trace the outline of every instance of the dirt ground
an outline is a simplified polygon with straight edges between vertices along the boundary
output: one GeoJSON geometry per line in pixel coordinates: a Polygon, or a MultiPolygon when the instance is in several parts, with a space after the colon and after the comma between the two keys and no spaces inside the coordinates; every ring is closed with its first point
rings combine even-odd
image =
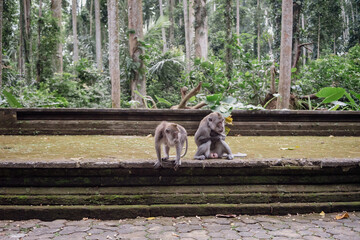
{"type": "MultiPolygon", "coordinates": [[[[71,160],[81,161],[83,159],[110,159],[119,161],[124,160],[150,160],[156,158],[154,147],[154,138],[151,136],[146,137],[122,136],[97,136],[85,135],[83,136],[0,136],[0,160],[30,160],[34,161],[71,160]]],[[[244,153],[248,155],[243,159],[292,158],[296,159],[303,158],[360,158],[360,137],[335,137],[331,136],[327,137],[258,137],[239,136],[235,137],[227,137],[226,140],[234,153],[244,153]]],[[[189,149],[185,159],[191,159],[195,153],[196,147],[193,137],[189,137],[189,149]]],[[[171,155],[176,154],[173,148],[170,152],[171,155]]]]}

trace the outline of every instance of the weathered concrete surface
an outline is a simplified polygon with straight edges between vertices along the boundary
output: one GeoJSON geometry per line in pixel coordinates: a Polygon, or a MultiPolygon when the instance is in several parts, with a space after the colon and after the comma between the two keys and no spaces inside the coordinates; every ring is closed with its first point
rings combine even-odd
{"type": "Polygon", "coordinates": [[[360,239],[360,212],[351,212],[348,219],[335,220],[336,213],[326,213],[324,217],[318,213],[303,215],[269,216],[263,215],[252,216],[244,215],[239,215],[234,218],[219,218],[211,216],[205,217],[179,217],[175,218],[171,217],[143,218],[102,221],[94,219],[85,219],[78,221],[68,221],[60,219],[48,222],[38,220],[18,221],[0,221],[0,240],[35,240],[39,239],[46,240],[74,239],[78,240],[93,239],[123,239],[136,240],[159,239],[210,239],[214,240],[221,239],[241,239],[245,240],[260,239],[286,240],[295,239],[313,240],[336,239],[356,240],[360,239]]]}

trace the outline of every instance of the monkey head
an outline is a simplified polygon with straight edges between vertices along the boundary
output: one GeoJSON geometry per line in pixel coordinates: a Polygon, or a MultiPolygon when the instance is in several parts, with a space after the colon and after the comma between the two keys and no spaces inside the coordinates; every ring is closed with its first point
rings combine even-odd
{"type": "Polygon", "coordinates": [[[223,134],[225,130],[225,122],[223,117],[220,113],[216,112],[209,114],[207,120],[208,127],[213,131],[219,134],[223,134]]]}
{"type": "Polygon", "coordinates": [[[167,138],[170,145],[173,146],[179,142],[180,138],[180,131],[176,124],[169,124],[166,128],[165,130],[165,134],[167,138]]]}

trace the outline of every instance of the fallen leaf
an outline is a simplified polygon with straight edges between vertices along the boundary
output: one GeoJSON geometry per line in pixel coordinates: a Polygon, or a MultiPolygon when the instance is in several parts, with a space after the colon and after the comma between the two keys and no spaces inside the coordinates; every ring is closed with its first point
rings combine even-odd
{"type": "Polygon", "coordinates": [[[349,214],[346,212],[340,215],[338,215],[334,218],[337,220],[340,220],[345,218],[349,218],[349,214]]]}
{"type": "Polygon", "coordinates": [[[146,218],[146,220],[153,220],[157,218],[154,217],[148,217],[150,218],[146,218]]]}
{"type": "Polygon", "coordinates": [[[145,137],[148,138],[152,137],[152,134],[150,134],[145,137]]]}
{"type": "Polygon", "coordinates": [[[236,215],[232,214],[217,214],[214,216],[221,218],[236,218],[236,215]]]}
{"type": "Polygon", "coordinates": [[[323,210],[320,214],[320,217],[321,215],[323,219],[325,216],[325,212],[323,210]]]}
{"type": "Polygon", "coordinates": [[[296,149],[292,147],[289,147],[285,148],[280,148],[280,150],[292,150],[296,149]]]}

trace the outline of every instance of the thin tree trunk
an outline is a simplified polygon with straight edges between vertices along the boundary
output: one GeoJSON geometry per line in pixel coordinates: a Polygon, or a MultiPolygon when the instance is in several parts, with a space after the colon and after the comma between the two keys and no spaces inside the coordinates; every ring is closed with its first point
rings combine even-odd
{"type": "MultiPolygon", "coordinates": [[[[112,108],[120,108],[120,76],[119,53],[119,27],[118,4],[118,0],[107,0],[108,16],[108,23],[109,45],[109,68],[111,83],[111,88],[112,108]]],[[[96,1],[95,3],[95,9],[96,7],[96,1]]],[[[97,1],[99,0],[94,0],[97,1]]]]}
{"type": "Polygon", "coordinates": [[[18,62],[18,68],[20,75],[20,76],[24,77],[25,73],[25,58],[24,37],[24,1],[20,0],[20,12],[19,27],[20,31],[19,32],[19,43],[18,62]]]}
{"type": "MultiPolygon", "coordinates": [[[[163,52],[164,54],[167,50],[167,45],[166,41],[165,28],[162,27],[161,32],[162,30],[162,34],[163,48],[163,52]]],[[[162,0],[159,0],[160,12],[160,17],[163,17],[163,5],[162,0]]]]}
{"type": "MultiPolygon", "coordinates": [[[[60,36],[62,36],[62,12],[61,14],[62,10],[61,4],[62,6],[62,1],[60,0],[51,0],[51,6],[52,14],[53,18],[55,18],[60,29],[60,36]]],[[[57,73],[62,73],[63,71],[63,54],[62,52],[63,48],[61,39],[59,39],[57,43],[57,52],[54,61],[55,68],[57,73]]]]}
{"type": "Polygon", "coordinates": [[[195,57],[201,58],[206,60],[208,55],[208,32],[207,19],[206,0],[195,0],[195,5],[194,5],[196,10],[195,15],[195,57]]]}
{"type": "Polygon", "coordinates": [[[260,25],[260,0],[257,0],[257,57],[259,62],[261,58],[260,49],[260,35],[261,37],[260,30],[261,32],[260,25]]]}
{"type": "Polygon", "coordinates": [[[89,32],[90,37],[92,36],[92,32],[93,18],[92,14],[93,12],[93,1],[95,0],[90,0],[90,8],[89,17],[90,25],[89,23],[90,27],[89,32]]]}
{"type": "MultiPolygon", "coordinates": [[[[303,54],[303,66],[307,65],[306,64],[306,49],[304,46],[302,50],[303,54]]],[[[305,19],[304,14],[301,14],[301,21],[302,29],[305,29],[305,19]]]]}
{"type": "Polygon", "coordinates": [[[72,18],[73,36],[73,59],[74,63],[78,61],[79,59],[78,41],[77,30],[77,0],[72,0],[72,18]]]}
{"type": "Polygon", "coordinates": [[[134,63],[137,63],[139,67],[133,72],[133,76],[131,80],[131,99],[140,103],[140,107],[144,107],[145,105],[143,101],[142,97],[146,96],[146,90],[145,67],[143,61],[141,57],[144,53],[142,49],[139,46],[138,40],[143,40],[143,28],[142,5],[142,0],[128,0],[128,15],[129,25],[128,29],[132,32],[129,35],[129,49],[130,55],[134,63]],[[143,96],[139,96],[138,92],[143,96]]]}
{"type": "Polygon", "coordinates": [[[236,0],[236,32],[238,39],[237,39],[239,46],[240,44],[240,37],[239,39],[240,31],[240,0],[236,0]]]}
{"type": "Polygon", "coordinates": [[[195,42],[195,22],[194,5],[194,0],[189,0],[188,12],[189,30],[190,51],[190,62],[191,60],[190,69],[192,65],[192,60],[194,56],[195,42]]]}
{"type": "Polygon", "coordinates": [[[317,59],[321,58],[320,57],[320,37],[321,25],[320,21],[321,19],[319,15],[318,18],[318,32],[317,47],[317,59]]]}
{"type": "Polygon", "coordinates": [[[41,46],[41,41],[42,23],[42,0],[39,0],[38,20],[38,34],[37,45],[38,51],[36,67],[37,77],[37,82],[40,83],[42,79],[41,80],[42,70],[42,63],[41,50],[40,52],[41,46]]]}
{"type": "MultiPolygon", "coordinates": [[[[300,36],[300,17],[301,5],[300,5],[295,2],[293,4],[293,48],[292,62],[294,66],[294,64],[297,60],[298,56],[298,47],[300,43],[299,34],[300,36]]],[[[295,65],[294,67],[296,67],[295,65]]]]}
{"type": "Polygon", "coordinates": [[[229,82],[231,82],[232,76],[232,69],[233,65],[232,56],[232,51],[230,47],[232,42],[231,20],[232,2],[231,0],[226,0],[225,5],[225,10],[224,15],[225,13],[226,29],[226,54],[225,58],[226,66],[226,76],[229,82]]]}
{"type": "MultiPolygon", "coordinates": [[[[101,34],[100,15],[100,7],[99,0],[95,0],[95,25],[96,43],[96,57],[97,67],[98,71],[102,71],[103,64],[102,61],[102,53],[101,38],[101,34]]],[[[117,12],[118,14],[118,11],[117,12]]]]}
{"type": "Polygon", "coordinates": [[[3,27],[2,28],[3,23],[2,25],[3,19],[3,1],[1,0],[0,3],[0,91],[2,88],[2,29],[3,27]]]}
{"type": "Polygon", "coordinates": [[[280,59],[279,88],[278,92],[280,96],[277,101],[277,109],[288,109],[290,104],[290,98],[291,76],[291,68],[292,46],[292,40],[293,18],[293,0],[282,0],[282,11],[281,34],[281,42],[280,59]]]}
{"type": "Polygon", "coordinates": [[[187,73],[190,73],[190,43],[189,32],[188,9],[187,0],[183,0],[183,5],[184,19],[185,37],[185,41],[186,59],[186,69],[187,73]]]}
{"type": "Polygon", "coordinates": [[[174,0],[169,0],[168,6],[169,16],[170,25],[169,30],[169,44],[171,48],[174,44],[174,15],[173,11],[174,7],[174,0]]]}
{"type": "Polygon", "coordinates": [[[333,53],[336,54],[336,36],[335,33],[333,37],[334,37],[333,49],[333,53]]]}

